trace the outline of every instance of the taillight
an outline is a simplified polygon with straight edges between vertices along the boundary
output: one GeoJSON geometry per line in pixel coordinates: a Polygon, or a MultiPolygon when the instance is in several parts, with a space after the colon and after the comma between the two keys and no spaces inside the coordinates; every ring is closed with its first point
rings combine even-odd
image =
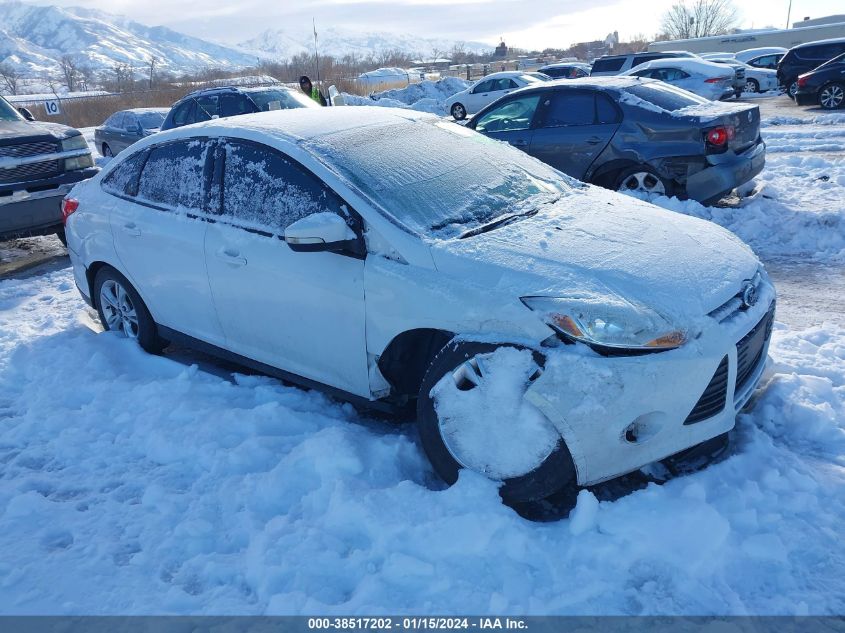
{"type": "Polygon", "coordinates": [[[709,78],[705,80],[705,83],[713,84],[717,83],[721,83],[727,81],[728,79],[729,78],[719,77],[712,77],[714,78],[709,78]]]}
{"type": "Polygon", "coordinates": [[[708,144],[717,147],[722,147],[735,137],[735,128],[732,126],[719,126],[706,131],[705,138],[708,144]]]}
{"type": "Polygon", "coordinates": [[[809,79],[809,75],[805,74],[798,77],[797,81],[797,85],[799,88],[803,88],[807,83],[809,79]]]}
{"type": "Polygon", "coordinates": [[[61,206],[62,220],[63,224],[66,224],[68,217],[74,213],[78,209],[79,205],[79,201],[73,198],[66,197],[62,201],[61,206]]]}

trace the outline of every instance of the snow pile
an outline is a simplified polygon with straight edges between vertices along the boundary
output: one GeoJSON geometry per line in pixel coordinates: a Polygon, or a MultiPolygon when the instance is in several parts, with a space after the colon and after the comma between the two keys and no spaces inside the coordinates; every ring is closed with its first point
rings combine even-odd
{"type": "Polygon", "coordinates": [[[228,374],[217,366],[185,365],[176,357],[152,357],[113,334],[95,334],[79,321],[89,319],[67,268],[24,280],[0,280],[0,587],[2,613],[226,613],[372,613],[833,614],[845,611],[845,546],[841,537],[845,504],[845,330],[830,325],[792,332],[776,328],[766,386],[753,412],[739,417],[731,456],[708,469],[607,502],[599,492],[582,492],[572,519],[546,524],[529,523],[501,504],[494,484],[467,472],[452,489],[442,488],[416,445],[414,428],[374,421],[319,394],[286,387],[268,378],[228,374]]]}
{"type": "Polygon", "coordinates": [[[425,80],[402,88],[375,93],[370,97],[365,97],[344,93],[344,100],[347,105],[375,105],[385,107],[409,108],[418,111],[441,115],[446,115],[445,99],[465,89],[472,84],[461,79],[453,77],[446,77],[436,81],[425,80]]]}

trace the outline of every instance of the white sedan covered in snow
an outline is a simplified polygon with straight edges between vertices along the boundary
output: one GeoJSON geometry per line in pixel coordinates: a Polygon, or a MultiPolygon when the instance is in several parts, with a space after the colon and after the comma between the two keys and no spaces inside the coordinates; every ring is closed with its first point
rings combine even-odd
{"type": "Polygon", "coordinates": [[[755,67],[731,57],[712,57],[707,60],[713,63],[730,66],[735,69],[740,66],[744,71],[745,77],[744,92],[748,92],[752,93],[772,91],[778,89],[778,83],[776,70],[765,68],[759,68],[755,67]]]}
{"type": "Polygon", "coordinates": [[[622,74],[656,79],[673,85],[711,100],[720,100],[733,96],[735,92],[734,85],[736,74],[732,67],[707,61],[699,58],[667,58],[644,63],[622,74]]]}
{"type": "Polygon", "coordinates": [[[534,74],[518,71],[507,71],[489,74],[468,88],[449,97],[445,102],[446,110],[457,120],[464,120],[468,114],[474,114],[508,93],[526,86],[543,82],[543,79],[534,74]]]}
{"type": "Polygon", "coordinates": [[[734,235],[710,223],[660,209],[645,202],[573,181],[523,152],[432,116],[400,110],[361,107],[287,111],[222,119],[165,132],[135,144],[92,179],[77,186],[63,206],[74,277],[82,296],[97,309],[104,328],[121,333],[154,353],[173,340],[354,402],[395,411],[415,403],[422,444],[437,474],[454,483],[462,467],[502,482],[502,497],[511,502],[540,499],[556,491],[609,479],[726,434],[755,388],[766,362],[776,294],[755,254],[734,235]]]}

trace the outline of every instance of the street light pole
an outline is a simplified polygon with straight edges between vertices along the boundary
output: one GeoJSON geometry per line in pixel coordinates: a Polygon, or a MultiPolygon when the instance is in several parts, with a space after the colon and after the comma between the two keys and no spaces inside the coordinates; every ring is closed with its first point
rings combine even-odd
{"type": "Polygon", "coordinates": [[[788,11],[786,28],[789,29],[790,25],[791,10],[792,0],[789,0],[788,11]]]}

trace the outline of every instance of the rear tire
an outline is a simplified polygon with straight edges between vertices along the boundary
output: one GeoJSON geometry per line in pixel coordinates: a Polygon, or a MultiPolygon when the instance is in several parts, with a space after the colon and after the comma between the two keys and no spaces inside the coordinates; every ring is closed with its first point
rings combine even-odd
{"type": "Polygon", "coordinates": [[[103,143],[102,148],[102,153],[103,157],[113,157],[113,153],[110,147],[107,143],[103,143]]]}
{"type": "MultiPolygon", "coordinates": [[[[444,438],[441,421],[436,410],[432,391],[442,379],[448,380],[464,365],[482,355],[489,355],[503,347],[522,349],[518,346],[470,342],[453,342],[444,347],[434,358],[423,380],[417,402],[417,425],[424,450],[435,471],[447,484],[452,485],[457,481],[460,470],[466,466],[462,465],[444,438]]],[[[561,437],[539,465],[525,474],[512,477],[497,478],[476,470],[496,481],[501,481],[500,495],[504,501],[510,505],[543,499],[566,488],[577,490],[577,479],[574,464],[567,447],[561,437]]],[[[534,353],[535,361],[543,359],[538,353],[534,353]]],[[[472,386],[466,389],[458,385],[460,391],[472,390],[472,386]]]]}
{"type": "Polygon", "coordinates": [[[455,120],[463,120],[466,118],[467,114],[466,108],[460,103],[456,103],[451,106],[450,112],[455,120]]]}
{"type": "Polygon", "coordinates": [[[819,105],[824,109],[829,110],[833,110],[841,108],[845,105],[845,83],[834,82],[826,85],[819,91],[819,105]]]}
{"type": "Polygon", "coordinates": [[[158,335],[158,328],[141,297],[127,279],[112,267],[104,266],[95,275],[93,295],[100,321],[106,331],[118,331],[128,338],[134,339],[147,353],[158,354],[169,344],[158,335]]]}
{"type": "Polygon", "coordinates": [[[758,93],[760,91],[760,87],[758,81],[754,79],[747,79],[744,89],[744,92],[754,93],[758,93]]]}
{"type": "Polygon", "coordinates": [[[659,195],[670,197],[674,194],[674,187],[672,182],[662,177],[658,174],[650,167],[646,165],[637,165],[622,170],[617,176],[612,187],[617,191],[622,192],[635,192],[659,195]]]}
{"type": "Polygon", "coordinates": [[[62,244],[63,246],[67,247],[67,242],[66,233],[64,228],[60,228],[56,231],[56,235],[62,244]]]}
{"type": "Polygon", "coordinates": [[[791,99],[795,100],[795,95],[798,88],[797,84],[797,80],[793,80],[787,84],[787,88],[786,93],[791,99]]]}

